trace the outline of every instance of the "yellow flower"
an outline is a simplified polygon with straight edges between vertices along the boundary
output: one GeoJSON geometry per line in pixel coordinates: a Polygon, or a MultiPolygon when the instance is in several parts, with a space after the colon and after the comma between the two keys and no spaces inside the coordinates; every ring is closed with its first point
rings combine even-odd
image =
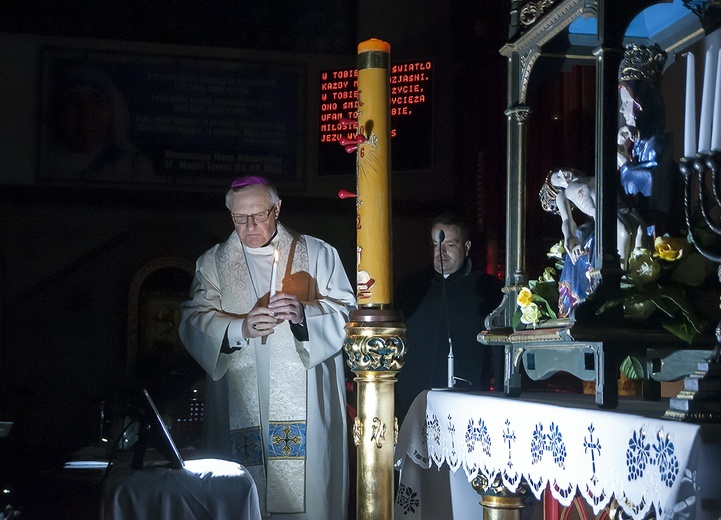
{"type": "Polygon", "coordinates": [[[531,303],[522,309],[522,314],[520,320],[522,323],[535,325],[539,322],[542,316],[541,311],[535,303],[531,303]]]}
{"type": "Polygon", "coordinates": [[[661,259],[669,261],[674,261],[682,258],[684,251],[684,247],[688,245],[688,241],[683,238],[663,236],[655,238],[654,245],[656,252],[661,259]]]}
{"type": "Polygon", "coordinates": [[[525,287],[518,293],[517,300],[517,304],[521,309],[525,309],[532,304],[533,298],[533,294],[529,288],[525,287]]]}
{"type": "Polygon", "coordinates": [[[658,278],[660,274],[661,268],[657,261],[653,257],[651,252],[644,248],[635,248],[629,256],[627,272],[628,277],[634,285],[644,285],[654,283],[658,278]]]}

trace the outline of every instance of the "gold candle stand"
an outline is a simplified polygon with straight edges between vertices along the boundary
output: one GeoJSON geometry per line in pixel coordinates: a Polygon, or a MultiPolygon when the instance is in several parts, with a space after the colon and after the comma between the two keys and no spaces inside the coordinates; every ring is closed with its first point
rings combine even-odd
{"type": "Polygon", "coordinates": [[[356,375],[357,391],[357,415],[353,428],[353,437],[357,450],[357,463],[356,506],[357,520],[392,520],[394,496],[394,447],[396,443],[398,427],[394,407],[394,387],[396,375],[403,365],[406,349],[406,328],[399,312],[386,309],[362,309],[351,312],[350,321],[346,326],[346,337],[344,345],[348,365],[356,375]]]}
{"type": "Polygon", "coordinates": [[[510,492],[503,484],[500,475],[497,474],[493,482],[488,481],[485,477],[481,476],[477,477],[471,482],[471,486],[481,497],[480,503],[483,507],[483,520],[521,520],[522,516],[522,509],[525,508],[532,497],[525,480],[522,480],[516,492],[510,492]]]}

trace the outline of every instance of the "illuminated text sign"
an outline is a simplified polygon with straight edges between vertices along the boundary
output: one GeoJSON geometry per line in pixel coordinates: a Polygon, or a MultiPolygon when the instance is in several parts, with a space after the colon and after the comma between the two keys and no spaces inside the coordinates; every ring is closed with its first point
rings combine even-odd
{"type": "MultiPolygon", "coordinates": [[[[393,171],[429,170],[432,166],[432,87],[433,63],[429,60],[422,60],[391,65],[390,78],[391,143],[392,167],[393,171]]],[[[340,140],[354,137],[358,114],[357,81],[357,70],[352,68],[322,71],[320,84],[319,131],[319,174],[342,174],[354,171],[354,155],[346,153],[340,140]]]]}

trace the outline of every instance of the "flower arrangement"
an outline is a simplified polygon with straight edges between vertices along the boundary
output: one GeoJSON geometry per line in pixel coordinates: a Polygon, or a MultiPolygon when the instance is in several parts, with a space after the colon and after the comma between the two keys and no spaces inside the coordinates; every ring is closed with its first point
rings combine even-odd
{"type": "Polygon", "coordinates": [[[542,275],[536,280],[529,281],[529,286],[521,289],[516,298],[517,309],[513,316],[512,323],[514,330],[519,328],[521,324],[535,328],[543,321],[557,318],[557,306],[558,298],[557,273],[562,267],[562,259],[565,252],[562,241],[552,246],[546,256],[556,259],[556,267],[546,267],[542,275]]]}
{"type": "MultiPolygon", "coordinates": [[[[626,271],[621,283],[621,297],[604,303],[597,311],[598,315],[613,307],[622,305],[625,321],[632,323],[642,323],[654,316],[662,327],[677,337],[690,344],[695,336],[703,330],[705,324],[699,317],[691,303],[689,292],[703,284],[710,272],[711,264],[705,257],[696,251],[694,247],[686,238],[666,236],[655,238],[653,251],[639,247],[634,249],[629,256],[626,271]]],[[[643,369],[639,360],[629,355],[621,364],[620,369],[623,374],[630,379],[639,379],[643,377],[643,369]]]]}
{"type": "MultiPolygon", "coordinates": [[[[655,238],[653,250],[640,247],[633,250],[628,258],[619,296],[600,305],[596,312],[599,315],[615,307],[622,306],[624,318],[627,324],[657,323],[672,334],[689,343],[703,330],[706,324],[698,315],[693,305],[695,294],[714,271],[712,263],[699,253],[687,239],[680,237],[663,236],[655,238]]],[[[554,267],[547,267],[538,279],[530,281],[528,287],[521,289],[516,298],[517,309],[513,317],[513,328],[530,327],[536,328],[545,321],[557,318],[558,287],[556,274],[562,271],[565,257],[564,245],[560,242],[551,247],[546,256],[555,260],[554,267]]],[[[621,363],[621,371],[632,380],[643,377],[643,368],[638,359],[630,355],[621,363]]]]}
{"type": "Polygon", "coordinates": [[[703,323],[690,303],[688,292],[692,288],[701,286],[709,273],[710,262],[695,250],[685,238],[663,236],[655,238],[653,251],[639,247],[633,250],[629,256],[625,275],[622,279],[620,297],[604,303],[596,312],[600,314],[612,307],[622,305],[624,317],[629,322],[643,322],[659,311],[661,326],[689,344],[703,328],[703,323]]]}

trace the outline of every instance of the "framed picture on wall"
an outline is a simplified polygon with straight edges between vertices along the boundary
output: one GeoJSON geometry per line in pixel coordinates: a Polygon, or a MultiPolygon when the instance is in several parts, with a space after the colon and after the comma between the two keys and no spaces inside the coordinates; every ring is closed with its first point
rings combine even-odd
{"type": "Polygon", "coordinates": [[[305,165],[305,97],[307,71],[305,64],[242,60],[227,60],[154,54],[137,54],[71,49],[47,48],[42,54],[40,158],[39,177],[44,180],[96,183],[129,183],[189,186],[227,184],[228,180],[243,174],[265,175],[280,185],[297,182],[305,165]]]}

